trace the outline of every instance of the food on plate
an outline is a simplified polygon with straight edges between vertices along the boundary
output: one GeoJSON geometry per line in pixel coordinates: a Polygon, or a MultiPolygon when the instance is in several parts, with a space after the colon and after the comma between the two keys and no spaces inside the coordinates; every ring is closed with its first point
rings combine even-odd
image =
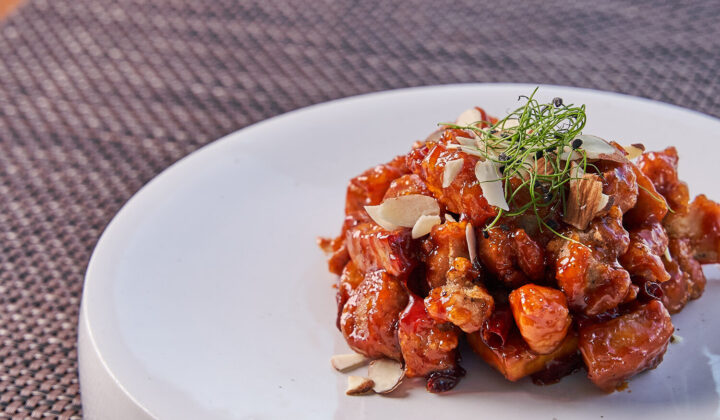
{"type": "Polygon", "coordinates": [[[329,254],[329,270],[337,275],[337,327],[356,354],[335,356],[332,364],[339,370],[348,370],[369,362],[368,377],[352,377],[347,394],[392,392],[404,377],[425,378],[429,392],[443,392],[452,389],[466,372],[460,365],[458,345],[464,336],[476,354],[512,382],[530,376],[536,383],[549,384],[583,367],[589,379],[602,390],[612,391],[637,374],[660,364],[674,331],[671,315],[702,295],[706,283],[701,264],[720,263],[720,205],[701,194],[691,201],[687,185],[678,178],[678,154],[674,146],[653,153],[637,143],[625,146],[583,132],[587,117],[585,107],[566,104],[559,98],[541,104],[532,93],[519,108],[499,120],[479,108],[468,109],[453,123],[444,123],[425,140],[416,142],[407,154],[371,168],[351,180],[347,189],[344,222],[339,236],[319,239],[320,246],[329,254]]]}

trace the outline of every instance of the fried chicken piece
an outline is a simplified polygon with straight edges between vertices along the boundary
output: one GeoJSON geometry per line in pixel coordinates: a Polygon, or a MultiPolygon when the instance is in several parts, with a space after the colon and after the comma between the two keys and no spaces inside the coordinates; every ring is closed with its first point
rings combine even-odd
{"type": "Polygon", "coordinates": [[[690,299],[692,284],[689,274],[683,271],[675,260],[665,261],[665,267],[670,276],[669,280],[661,284],[663,295],[661,299],[662,303],[666,307],[670,314],[674,314],[680,312],[690,299]]]}
{"type": "Polygon", "coordinates": [[[430,196],[432,197],[432,194],[420,177],[414,174],[406,174],[392,181],[383,198],[383,201],[389,198],[393,198],[408,195],[416,194],[430,196]]]}
{"type": "Polygon", "coordinates": [[[682,239],[670,238],[669,250],[672,260],[665,262],[666,268],[671,275],[671,279],[667,282],[661,284],[664,294],[662,301],[671,313],[679,312],[685,305],[690,300],[699,298],[703,293],[706,283],[706,278],[702,270],[700,263],[693,257],[690,244],[688,239],[682,239]]]}
{"type": "Polygon", "coordinates": [[[608,392],[612,391],[625,380],[645,370],[654,368],[661,362],[674,329],[668,312],[660,301],[652,300],[631,312],[608,321],[583,326],[580,331],[579,347],[588,370],[588,377],[595,385],[608,392]]]}
{"type": "Polygon", "coordinates": [[[425,301],[425,306],[430,316],[439,321],[449,321],[467,333],[478,331],[494,309],[494,301],[492,297],[483,286],[472,282],[478,277],[478,273],[473,267],[469,260],[458,256],[453,262],[453,266],[447,272],[445,285],[432,289],[425,301]]]}
{"type": "Polygon", "coordinates": [[[679,180],[677,172],[678,160],[677,150],[672,146],[660,152],[650,152],[644,153],[638,158],[637,163],[638,168],[651,180],[655,188],[665,199],[670,208],[677,213],[684,214],[686,211],[689,200],[689,193],[687,184],[679,180]]]}
{"type": "Polygon", "coordinates": [[[633,164],[629,162],[625,163],[618,163],[610,161],[602,160],[596,163],[596,165],[602,174],[603,186],[603,193],[613,198],[613,203],[624,213],[636,205],[638,194],[638,186],[635,173],[633,169],[633,164]]]}
{"type": "Polygon", "coordinates": [[[454,260],[460,257],[469,259],[468,247],[466,239],[466,228],[467,222],[462,221],[460,222],[447,222],[433,227],[429,236],[425,243],[426,251],[426,255],[425,260],[427,272],[426,279],[430,289],[442,286],[446,283],[446,276],[448,271],[451,267],[454,260]]]}
{"type": "Polygon", "coordinates": [[[701,264],[720,263],[720,205],[703,195],[698,195],[689,206],[686,213],[679,213],[669,214],[664,221],[670,238],[685,238],[689,240],[689,246],[695,259],[701,264]]]}
{"type": "Polygon", "coordinates": [[[559,237],[550,241],[548,248],[555,261],[556,279],[560,289],[565,293],[570,309],[588,315],[594,315],[608,311],[624,301],[631,289],[630,275],[617,261],[618,256],[626,252],[630,242],[628,232],[621,226],[622,216],[621,209],[614,205],[607,215],[594,219],[586,231],[569,230],[563,234],[573,242],[559,237]]]}
{"type": "Polygon", "coordinates": [[[399,318],[398,333],[400,346],[405,363],[406,375],[410,377],[426,377],[434,372],[456,370],[458,358],[457,349],[459,341],[459,329],[448,322],[438,322],[427,314],[422,298],[411,294],[409,303],[399,318]]]}
{"type": "Polygon", "coordinates": [[[482,188],[475,175],[475,166],[479,158],[461,152],[455,149],[448,149],[447,143],[456,143],[455,136],[467,136],[462,130],[446,130],[438,143],[429,143],[419,148],[413,149],[407,156],[407,167],[422,179],[439,203],[450,211],[461,215],[475,226],[481,226],[489,219],[497,214],[495,208],[489,205],[484,197],[482,188]],[[445,165],[449,162],[457,159],[463,159],[463,167],[448,188],[442,188],[445,165]]]}
{"type": "Polygon", "coordinates": [[[353,261],[349,261],[344,267],[340,276],[338,279],[336,296],[336,300],[338,309],[338,313],[336,323],[339,330],[340,328],[340,319],[342,314],[342,310],[345,304],[352,294],[354,290],[358,287],[365,277],[364,273],[359,270],[353,261]]]}
{"type": "Polygon", "coordinates": [[[578,345],[577,333],[571,330],[559,346],[551,354],[541,355],[533,352],[517,331],[513,329],[503,345],[495,348],[489,347],[484,341],[480,332],[473,333],[467,335],[468,342],[473,350],[477,354],[486,362],[501,373],[509,380],[514,382],[526,376],[542,371],[554,360],[566,357],[576,352],[578,345]]]}
{"type": "Polygon", "coordinates": [[[494,228],[487,231],[487,237],[478,234],[478,256],[488,270],[509,287],[515,288],[532,281],[541,281],[545,276],[545,254],[543,248],[527,234],[525,230],[520,228],[512,229],[494,228]]]}
{"type": "Polygon", "coordinates": [[[637,181],[638,191],[636,205],[626,212],[623,217],[623,224],[629,229],[639,228],[650,224],[661,223],[668,212],[668,205],[665,199],[656,189],[651,179],[642,172],[639,167],[631,163],[637,181]]]}
{"type": "Polygon", "coordinates": [[[354,350],[371,358],[386,357],[401,361],[402,357],[397,332],[397,326],[400,312],[404,310],[408,302],[408,293],[400,281],[395,277],[383,271],[375,271],[365,275],[363,280],[352,293],[343,308],[340,322],[341,330],[349,346],[354,350]]]}
{"type": "Polygon", "coordinates": [[[367,170],[360,175],[350,180],[347,190],[345,210],[346,214],[359,211],[364,211],[364,206],[380,204],[392,181],[409,172],[405,164],[405,156],[398,156],[389,163],[376,166],[367,170]]]}
{"type": "Polygon", "coordinates": [[[539,354],[550,354],[561,344],[570,328],[572,321],[569,312],[565,295],[559,290],[532,284],[527,284],[511,292],[509,296],[510,304],[515,321],[524,340],[533,351],[539,354]]]}
{"type": "Polygon", "coordinates": [[[667,271],[662,257],[665,253],[668,246],[668,238],[664,229],[660,222],[647,223],[642,227],[630,230],[629,235],[630,240],[628,249],[619,259],[622,266],[628,271],[631,276],[658,283],[664,282],[670,279],[670,275],[667,271]]]}
{"type": "Polygon", "coordinates": [[[388,231],[373,223],[363,223],[349,229],[346,233],[346,244],[349,255],[359,270],[365,273],[380,269],[386,270],[390,274],[394,276],[402,276],[408,274],[412,269],[416,262],[412,248],[411,232],[407,229],[400,229],[392,231],[388,231]]]}

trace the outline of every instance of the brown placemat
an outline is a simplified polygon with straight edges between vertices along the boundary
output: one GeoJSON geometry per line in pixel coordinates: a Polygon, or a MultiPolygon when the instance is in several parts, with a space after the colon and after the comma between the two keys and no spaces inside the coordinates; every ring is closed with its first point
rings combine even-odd
{"type": "Polygon", "coordinates": [[[611,90],[670,102],[718,116],[720,105],[720,9],[715,1],[590,1],[498,2],[493,6],[475,1],[325,1],[61,0],[32,0],[0,25],[0,358],[0,418],[79,418],[81,410],[76,370],[76,325],[84,270],[97,238],[121,205],[148,180],[179,158],[226,133],[291,109],[345,96],[400,87],[459,82],[524,82],[560,84],[611,90]]]}

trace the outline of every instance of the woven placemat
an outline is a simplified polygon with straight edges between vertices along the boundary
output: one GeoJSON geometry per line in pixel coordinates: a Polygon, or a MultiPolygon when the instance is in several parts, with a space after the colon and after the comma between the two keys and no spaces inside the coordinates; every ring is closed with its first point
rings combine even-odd
{"type": "Polygon", "coordinates": [[[102,0],[31,0],[0,26],[0,359],[0,418],[81,417],[76,355],[76,325],[84,270],[96,240],[110,219],[136,190],[171,163],[216,138],[254,122],[306,105],[350,95],[400,87],[459,82],[535,82],[598,88],[662,100],[719,116],[720,104],[720,9],[715,1],[591,1],[495,2],[494,6],[476,1],[377,1],[330,0],[284,1],[102,0]]]}

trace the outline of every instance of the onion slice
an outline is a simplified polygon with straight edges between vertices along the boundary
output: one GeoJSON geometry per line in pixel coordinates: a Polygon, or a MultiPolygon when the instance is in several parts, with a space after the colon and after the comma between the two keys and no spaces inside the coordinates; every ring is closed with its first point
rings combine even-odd
{"type": "Polygon", "coordinates": [[[509,208],[504,196],[503,185],[495,163],[486,159],[485,161],[478,161],[475,168],[475,173],[476,177],[480,183],[483,195],[489,204],[500,208],[508,212],[509,208]]]}
{"type": "Polygon", "coordinates": [[[448,188],[454,180],[462,169],[464,164],[464,159],[460,158],[446,162],[443,174],[443,179],[442,188],[448,188]]]}

